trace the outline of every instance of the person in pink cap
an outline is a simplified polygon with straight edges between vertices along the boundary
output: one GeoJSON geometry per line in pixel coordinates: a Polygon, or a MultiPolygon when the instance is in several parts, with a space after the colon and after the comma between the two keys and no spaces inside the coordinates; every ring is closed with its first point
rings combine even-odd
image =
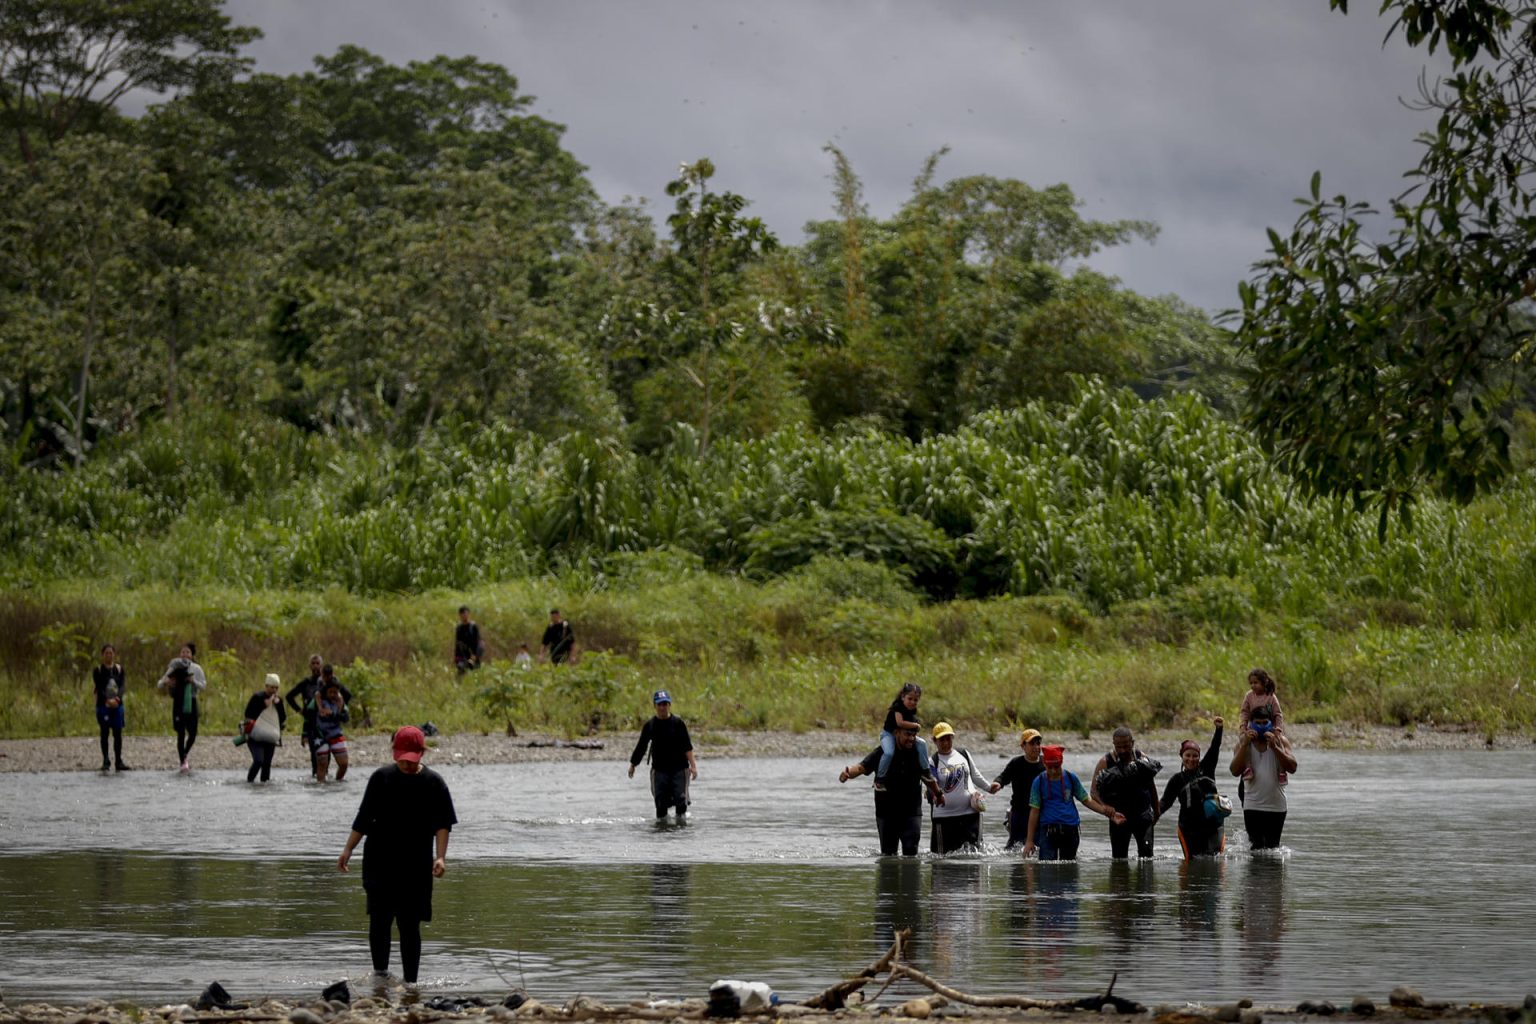
{"type": "Polygon", "coordinates": [[[336,866],[345,873],[356,845],[367,837],[363,858],[363,883],[370,920],[369,942],[375,976],[387,975],[392,925],[398,925],[403,980],[409,985],[417,981],[421,950],[421,923],[431,920],[432,879],[444,876],[450,829],[458,822],[449,790],[441,776],[420,762],[427,746],[422,731],[413,725],[398,729],[393,738],[393,764],[376,769],[370,777],[349,836],[336,866]]]}

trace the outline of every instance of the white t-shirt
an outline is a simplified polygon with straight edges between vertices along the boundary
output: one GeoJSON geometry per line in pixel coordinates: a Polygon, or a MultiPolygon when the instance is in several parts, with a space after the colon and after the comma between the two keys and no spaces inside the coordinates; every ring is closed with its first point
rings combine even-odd
{"type": "Polygon", "coordinates": [[[1267,744],[1262,750],[1255,745],[1250,745],[1248,751],[1248,762],[1252,769],[1252,776],[1244,780],[1244,798],[1242,806],[1246,810],[1274,812],[1286,812],[1287,804],[1284,789],[1279,783],[1279,761],[1273,746],[1267,744]]]}
{"type": "Polygon", "coordinates": [[[946,755],[935,752],[932,757],[932,765],[936,782],[945,799],[944,805],[933,805],[932,817],[941,818],[975,813],[969,802],[969,794],[974,791],[985,792],[989,785],[988,781],[978,773],[973,776],[972,767],[965,756],[956,748],[946,755]]]}

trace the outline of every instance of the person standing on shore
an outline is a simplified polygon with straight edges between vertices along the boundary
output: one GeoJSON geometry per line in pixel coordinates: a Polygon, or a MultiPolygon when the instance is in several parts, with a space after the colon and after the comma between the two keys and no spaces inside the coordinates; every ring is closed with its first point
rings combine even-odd
{"type": "Polygon", "coordinates": [[[462,604],[458,610],[459,621],[455,629],[454,652],[454,661],[456,670],[460,675],[479,668],[484,654],[484,646],[479,627],[472,619],[469,607],[462,604]]]}
{"type": "Polygon", "coordinates": [[[571,623],[562,618],[558,608],[550,610],[550,621],[541,638],[541,654],[553,665],[563,664],[570,656],[574,643],[574,632],[571,623]]]}
{"type": "Polygon", "coordinates": [[[254,783],[258,776],[263,783],[270,781],[271,767],[276,748],[281,742],[281,732],[286,719],[284,700],[279,694],[280,678],[276,673],[268,673],[265,678],[263,690],[252,695],[245,708],[247,744],[252,760],[247,776],[247,783],[254,783]]]}
{"type": "Polygon", "coordinates": [[[177,750],[180,773],[190,773],[189,756],[198,734],[199,715],[198,696],[207,686],[204,670],[195,660],[196,645],[189,641],[181,649],[180,656],[172,660],[156,687],[170,695],[172,708],[172,724],[177,737],[177,750]]]}
{"type": "Polygon", "coordinates": [[[421,923],[432,921],[432,880],[444,876],[450,831],[458,821],[448,787],[439,774],[420,763],[426,747],[424,734],[418,727],[406,726],[395,732],[392,743],[394,764],[373,771],[336,868],[345,874],[355,847],[367,837],[363,855],[363,882],[369,919],[369,945],[375,977],[387,975],[393,926],[398,926],[403,981],[411,985],[417,981],[421,952],[421,923]]]}
{"type": "MultiPolygon", "coordinates": [[[[1223,735],[1224,719],[1218,716],[1214,720],[1214,730],[1209,747],[1202,758],[1198,743],[1191,739],[1184,740],[1180,747],[1181,769],[1168,779],[1160,803],[1161,813],[1166,814],[1176,801],[1180,807],[1177,829],[1178,837],[1186,860],[1199,856],[1220,854],[1224,848],[1224,821],[1223,804],[1215,783],[1215,771],[1223,735]]],[[[1231,806],[1227,800],[1224,810],[1229,814],[1231,806]]]]}
{"type": "MultiPolygon", "coordinates": [[[[911,857],[917,855],[922,823],[922,792],[925,786],[936,805],[942,806],[945,798],[935,782],[927,759],[919,756],[917,742],[918,726],[914,723],[898,726],[894,734],[895,748],[881,786],[874,790],[877,832],[882,856],[895,856],[899,848],[903,856],[911,857]]],[[[868,774],[875,774],[884,755],[882,748],[877,746],[859,762],[844,768],[839,775],[839,783],[868,774]]]]}
{"type": "Polygon", "coordinates": [[[994,781],[991,788],[994,793],[1008,785],[1013,786],[1007,821],[1008,835],[1007,850],[1024,843],[1027,837],[1029,812],[1029,797],[1034,779],[1046,771],[1041,756],[1043,737],[1038,730],[1027,728],[1021,732],[1020,745],[1023,753],[1011,759],[994,781]]]}
{"type": "Polygon", "coordinates": [[[1111,750],[1097,762],[1090,786],[1090,794],[1096,799],[1112,807],[1123,816],[1123,821],[1110,827],[1111,852],[1115,859],[1125,859],[1128,855],[1130,840],[1135,837],[1139,858],[1151,858],[1153,854],[1153,827],[1159,815],[1155,778],[1162,766],[1136,749],[1133,732],[1124,725],[1113,731],[1111,750]]]}
{"type": "Polygon", "coordinates": [[[671,699],[667,690],[658,690],[653,696],[654,717],[644,724],[630,760],[628,776],[633,779],[636,768],[645,757],[649,745],[651,764],[650,779],[657,819],[664,819],[675,806],[677,819],[684,820],[689,804],[688,781],[697,779],[696,761],[686,724],[671,712],[671,699]]]}
{"type": "Polygon", "coordinates": [[[1288,810],[1285,789],[1285,776],[1297,772],[1297,762],[1283,733],[1274,730],[1269,707],[1261,705],[1251,711],[1248,727],[1239,738],[1230,767],[1231,775],[1241,777],[1244,823],[1251,850],[1278,849],[1288,810]]]}
{"type": "Polygon", "coordinates": [[[101,771],[107,772],[114,764],[108,755],[108,740],[110,734],[116,771],[131,771],[122,758],[122,733],[125,723],[123,703],[125,684],[124,668],[116,661],[116,648],[108,642],[100,650],[101,661],[92,671],[96,718],[100,731],[101,771]]]}

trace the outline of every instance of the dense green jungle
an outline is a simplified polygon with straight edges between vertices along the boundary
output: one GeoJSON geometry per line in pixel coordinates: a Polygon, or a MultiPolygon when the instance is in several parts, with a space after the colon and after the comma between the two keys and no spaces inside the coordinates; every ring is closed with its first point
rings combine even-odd
{"type": "MultiPolygon", "coordinates": [[[[0,18],[0,655],[0,737],[76,734],[92,728],[88,671],[102,642],[115,642],[135,688],[148,688],[183,640],[196,640],[211,682],[205,715],[232,723],[267,670],[295,676],[313,649],[335,662],[375,727],[431,719],[448,729],[536,728],[572,735],[636,724],[664,685],[703,729],[870,728],[903,681],[924,685],[926,713],[987,730],[1189,724],[1235,710],[1251,666],[1274,672],[1291,719],[1526,730],[1536,725],[1536,480],[1528,459],[1529,386],[1513,369],[1449,395],[1418,434],[1391,415],[1288,441],[1284,403],[1326,412],[1363,393],[1276,385],[1271,334],[1340,336],[1293,320],[1308,306],[1281,281],[1306,239],[1279,237],[1223,323],[1172,296],[1140,296],[1085,262],[1103,249],[1155,239],[1151,222],[1086,220],[1072,187],[985,176],[945,179],[943,150],[915,169],[910,197],[889,217],[871,214],[851,160],[828,144],[829,195],[808,203],[802,239],[778,239],[703,156],[674,170],[668,210],[604,202],[510,70],[464,56],[399,65],[347,46],[298,76],[267,75],[240,54],[255,32],[231,23],[216,0],[121,6],[27,0],[0,18]],[[551,605],[576,623],[576,663],[522,673],[510,663],[519,642],[534,646],[551,605]],[[450,665],[454,612],[471,605],[489,645],[487,666],[461,680],[450,665]],[[157,94],[142,114],[122,109],[134,89],[157,94]],[[1366,453],[1353,477],[1340,451],[1366,453]]],[[[1506,303],[1487,332],[1522,338],[1521,307],[1506,303]]]]}

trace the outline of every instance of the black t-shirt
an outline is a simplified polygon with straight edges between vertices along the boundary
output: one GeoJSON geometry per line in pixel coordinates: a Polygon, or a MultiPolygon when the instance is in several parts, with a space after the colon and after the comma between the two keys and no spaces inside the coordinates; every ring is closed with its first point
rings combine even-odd
{"type": "Polygon", "coordinates": [[[647,747],[650,746],[652,767],[657,771],[672,772],[688,767],[686,754],[693,749],[686,725],[677,715],[671,715],[666,718],[654,717],[644,724],[630,760],[631,765],[637,765],[644,759],[647,747]]]}
{"type": "Polygon", "coordinates": [[[921,720],[918,713],[915,709],[907,709],[901,698],[897,698],[893,701],[888,710],[883,727],[884,731],[894,734],[897,730],[895,715],[899,712],[906,721],[920,724],[921,720]]]}
{"type": "Polygon", "coordinates": [[[376,769],[369,779],[361,805],[351,827],[366,837],[363,853],[363,884],[365,889],[397,906],[416,907],[425,921],[430,919],[431,870],[437,831],[458,823],[448,786],[437,772],[425,767],[415,774],[408,774],[393,764],[376,769]]]}
{"type": "Polygon", "coordinates": [[[567,620],[563,620],[557,623],[551,623],[544,632],[541,638],[541,645],[547,649],[549,653],[550,660],[557,663],[563,661],[569,654],[574,641],[574,632],[571,623],[567,620]]]}
{"type": "Polygon", "coordinates": [[[119,664],[115,664],[109,667],[105,665],[98,665],[93,668],[92,673],[96,706],[104,706],[107,699],[106,689],[109,683],[115,683],[117,688],[117,696],[121,700],[125,685],[125,677],[123,667],[119,664]]]}
{"type": "MultiPolygon", "coordinates": [[[[923,787],[922,779],[932,775],[927,766],[918,756],[916,745],[905,749],[898,746],[893,755],[890,766],[883,780],[884,791],[875,790],[876,817],[896,819],[921,815],[923,787]]],[[[866,774],[874,775],[882,755],[881,749],[877,747],[860,762],[866,774]]]]}
{"type": "Polygon", "coordinates": [[[1031,761],[1021,754],[1011,759],[994,781],[1001,786],[1012,785],[1011,806],[1016,809],[1027,807],[1034,779],[1045,772],[1043,761],[1031,761]]]}
{"type": "Polygon", "coordinates": [[[483,650],[478,624],[470,622],[457,624],[455,631],[455,657],[459,659],[479,658],[483,650]]]}

